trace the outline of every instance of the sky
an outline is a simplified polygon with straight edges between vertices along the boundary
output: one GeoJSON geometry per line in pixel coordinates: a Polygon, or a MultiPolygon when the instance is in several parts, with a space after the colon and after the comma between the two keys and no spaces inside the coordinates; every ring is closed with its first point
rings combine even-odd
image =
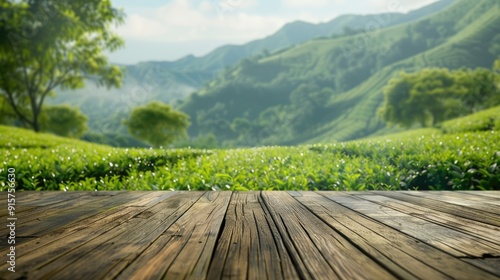
{"type": "Polygon", "coordinates": [[[178,59],[190,54],[197,56],[205,55],[217,47],[227,44],[241,44],[271,35],[287,23],[299,20],[314,23],[327,22],[340,15],[347,14],[376,14],[390,12],[397,12],[404,13],[430,4],[438,0],[279,0],[148,0],[144,1],[134,0],[113,0],[113,6],[122,8],[126,15],[125,23],[117,27],[113,27],[117,33],[125,40],[126,46],[108,55],[111,62],[125,64],[132,64],[142,61],[169,61],[178,59]]]}

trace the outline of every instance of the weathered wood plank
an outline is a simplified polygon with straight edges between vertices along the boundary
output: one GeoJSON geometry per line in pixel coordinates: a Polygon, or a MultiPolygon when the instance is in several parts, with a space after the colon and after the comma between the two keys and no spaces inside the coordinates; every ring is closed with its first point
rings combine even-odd
{"type": "Polygon", "coordinates": [[[110,196],[89,196],[87,200],[79,201],[72,200],[67,204],[45,211],[38,213],[37,217],[33,216],[32,220],[23,223],[21,218],[18,219],[19,223],[18,228],[19,236],[38,236],[56,230],[61,227],[89,217],[103,211],[136,199],[146,194],[143,192],[122,192],[118,194],[110,196]]]}
{"type": "Polygon", "coordinates": [[[120,194],[122,192],[112,191],[101,191],[97,192],[87,191],[72,191],[68,192],[60,191],[44,191],[40,192],[18,192],[17,195],[24,194],[28,194],[20,197],[20,203],[24,206],[35,206],[39,207],[46,206],[57,203],[64,202],[82,197],[111,196],[120,194]]]}
{"type": "Polygon", "coordinates": [[[290,256],[289,252],[286,247],[285,240],[280,234],[278,227],[275,223],[272,215],[269,209],[266,205],[261,192],[259,192],[259,201],[262,207],[263,212],[265,213],[265,220],[269,226],[273,237],[276,243],[281,262],[281,269],[283,273],[283,277],[286,279],[295,279],[300,278],[296,268],[296,264],[295,264],[290,256]]]}
{"type": "MultiPolygon", "coordinates": [[[[151,193],[142,192],[147,195],[138,198],[138,199],[119,207],[104,211],[96,215],[48,233],[37,238],[21,244],[16,245],[18,264],[19,267],[32,267],[57,257],[114,228],[147,209],[146,207],[138,207],[135,205],[139,204],[152,206],[150,198],[165,197],[165,194],[151,193]]],[[[2,272],[6,271],[7,264],[0,265],[0,272],[2,272]]],[[[0,278],[2,278],[2,274],[0,273],[0,278]]],[[[171,192],[166,194],[172,195],[171,192]]]]}
{"type": "Polygon", "coordinates": [[[499,227],[500,225],[500,216],[495,214],[482,211],[457,205],[442,202],[442,203],[437,202],[431,199],[422,197],[416,197],[411,195],[405,194],[412,191],[406,191],[404,192],[372,192],[378,194],[414,204],[415,204],[442,212],[476,221],[481,222],[499,227]]]}
{"type": "Polygon", "coordinates": [[[341,235],[322,221],[289,194],[282,192],[262,192],[263,198],[285,242],[301,278],[314,279],[393,279],[393,276],[377,263],[365,255],[341,235]]]}
{"type": "Polygon", "coordinates": [[[500,227],[498,227],[452,215],[406,202],[379,195],[374,194],[372,195],[359,195],[358,197],[407,214],[416,217],[450,228],[461,231],[469,235],[475,236],[494,243],[500,246],[500,227]]]}
{"type": "Polygon", "coordinates": [[[260,193],[256,192],[248,193],[234,193],[227,211],[223,231],[218,241],[218,245],[214,253],[215,258],[213,258],[208,275],[207,279],[289,279],[298,277],[286,251],[282,250],[278,250],[278,246],[275,242],[272,233],[261,204],[260,197],[260,193]],[[282,263],[280,256],[289,260],[285,264],[289,268],[282,269],[282,263]]]}
{"type": "Polygon", "coordinates": [[[149,245],[147,249],[139,254],[131,262],[118,276],[118,279],[199,279],[205,279],[213,252],[218,234],[231,197],[231,192],[207,192],[188,210],[181,214],[178,220],[173,223],[156,239],[149,245]]]}
{"type": "MultiPolygon", "coordinates": [[[[106,217],[94,223],[89,224],[88,228],[80,228],[72,232],[64,232],[61,234],[55,234],[56,238],[50,238],[52,233],[34,239],[17,246],[17,252],[19,253],[16,264],[29,280],[30,276],[29,268],[34,268],[39,265],[51,260],[56,261],[60,257],[75,248],[103,234],[145,210],[138,207],[129,207],[116,212],[111,213],[106,217]],[[48,236],[50,242],[44,242],[48,236]],[[34,249],[32,250],[32,245],[34,249]]],[[[0,267],[0,279],[17,279],[17,276],[7,273],[3,273],[7,270],[8,264],[2,264],[0,267]]]]}
{"type": "Polygon", "coordinates": [[[500,206],[500,197],[498,198],[489,196],[479,195],[478,195],[471,191],[458,191],[454,192],[449,192],[453,195],[462,197],[467,200],[472,200],[481,203],[492,204],[498,206],[500,206]]]}
{"type": "Polygon", "coordinates": [[[347,208],[315,193],[303,192],[301,196],[295,198],[327,224],[339,232],[363,251],[363,253],[376,261],[400,279],[417,279],[416,274],[423,278],[432,279],[446,279],[447,276],[435,269],[429,268],[425,261],[429,261],[428,257],[425,253],[426,250],[418,251],[419,245],[415,243],[415,240],[403,235],[398,236],[398,232],[388,227],[386,227],[347,208]],[[406,247],[401,243],[407,243],[406,247]],[[424,261],[418,259],[424,259],[424,261]]]}
{"type": "MultiPolygon", "coordinates": [[[[119,197],[125,198],[124,192],[112,194],[111,196],[96,195],[89,191],[88,200],[85,200],[86,203],[72,199],[68,203],[63,206],[55,206],[56,204],[49,205],[50,209],[45,211],[36,211],[30,214],[28,222],[24,220],[23,216],[19,217],[16,212],[16,230],[17,236],[16,244],[19,245],[37,238],[37,237],[46,233],[55,231],[61,227],[76,221],[81,220],[122,203],[122,199],[114,199],[115,195],[121,194],[119,197]],[[68,208],[72,203],[79,206],[72,208],[68,208]],[[92,207],[95,204],[101,207],[92,207]]],[[[131,193],[131,197],[127,200],[134,200],[141,194],[137,193],[131,193]]],[[[0,244],[0,251],[8,247],[7,242],[0,244]]],[[[6,235],[8,228],[0,230],[0,235],[6,235]]]]}
{"type": "MultiPolygon", "coordinates": [[[[84,278],[89,279],[100,279],[107,275],[112,275],[117,273],[127,264],[134,259],[165,231],[181,215],[195,203],[203,193],[198,192],[178,193],[138,214],[121,224],[83,244],[69,244],[69,250],[52,256],[47,261],[33,265],[29,275],[31,278],[72,279],[84,278]],[[89,266],[89,260],[95,260],[89,266]]],[[[49,253],[52,251],[44,252],[41,249],[40,253],[49,253]]]]}
{"type": "Polygon", "coordinates": [[[108,197],[121,194],[117,192],[75,192],[74,194],[70,192],[60,192],[59,198],[55,197],[48,192],[49,198],[48,200],[41,197],[40,202],[34,201],[25,204],[22,200],[15,204],[20,211],[16,211],[16,216],[19,221],[19,225],[35,220],[35,215],[38,219],[42,218],[41,212],[45,216],[50,216],[54,213],[60,212],[61,210],[84,204],[108,197]]]}
{"type": "MultiPolygon", "coordinates": [[[[40,208],[41,209],[49,209],[51,205],[61,203],[84,196],[89,196],[92,192],[65,192],[54,191],[50,192],[18,192],[14,193],[16,201],[16,215],[18,218],[22,218],[30,215],[30,214],[27,215],[23,213],[30,210],[31,215],[34,213],[38,212],[40,208]]],[[[0,218],[7,216],[7,211],[0,211],[0,218]]],[[[0,193],[0,197],[7,197],[7,192],[3,193],[0,193]]]]}
{"type": "Polygon", "coordinates": [[[77,191],[73,192],[55,191],[50,191],[30,192],[24,191],[22,192],[17,192],[15,193],[17,197],[22,205],[31,206],[44,206],[70,199],[84,195],[87,195],[91,192],[83,192],[77,191]]]}
{"type": "Polygon", "coordinates": [[[449,191],[433,192],[420,191],[418,192],[407,192],[405,193],[413,196],[429,198],[438,201],[466,207],[479,210],[479,211],[488,212],[494,214],[500,213],[500,206],[488,203],[488,199],[477,199],[473,196],[465,197],[465,195],[457,194],[449,191]],[[477,201],[481,201],[483,203],[477,203],[477,201]]]}
{"type": "MultiPolygon", "coordinates": [[[[449,228],[394,210],[360,198],[363,194],[359,193],[355,196],[345,193],[339,193],[336,195],[329,195],[328,198],[351,209],[363,214],[391,227],[396,229],[424,242],[441,249],[450,254],[456,257],[481,257],[483,254],[500,255],[500,246],[483,239],[477,238],[449,228]]],[[[372,195],[368,192],[367,196],[372,195]]]]}
{"type": "MultiPolygon", "coordinates": [[[[97,214],[71,224],[63,226],[53,231],[51,231],[29,242],[22,243],[17,245],[18,252],[17,257],[27,255],[39,250],[45,246],[52,246],[53,250],[61,246],[61,244],[80,242],[79,244],[91,239],[122,223],[132,217],[146,210],[146,209],[160,202],[159,198],[164,199],[175,194],[172,192],[163,193],[159,194],[154,192],[136,192],[143,195],[138,197],[133,193],[127,193],[129,196],[133,194],[129,202],[114,208],[106,210],[102,209],[103,211],[97,214]]],[[[44,250],[51,250],[45,247],[44,250]]],[[[67,250],[72,249],[69,246],[67,250]]],[[[88,207],[96,206],[95,204],[88,207]]]]}
{"type": "Polygon", "coordinates": [[[479,196],[484,196],[497,199],[500,199],[500,192],[498,191],[458,191],[456,192],[471,194],[479,196]]]}
{"type": "MultiPolygon", "coordinates": [[[[327,214],[336,221],[348,229],[363,237],[369,245],[373,246],[379,249],[382,254],[387,254],[392,261],[400,265],[404,265],[404,268],[414,273],[418,278],[425,279],[435,279],[442,278],[431,269],[432,268],[454,279],[470,279],[470,275],[476,275],[481,279],[494,279],[493,275],[486,272],[464,262],[459,259],[436,248],[409,235],[405,234],[399,230],[388,226],[363,212],[358,211],[352,208],[353,203],[349,203],[349,198],[350,194],[333,192],[317,192],[337,204],[332,204],[322,203],[322,206],[332,211],[323,214],[327,214]],[[417,260],[426,264],[430,268],[419,266],[418,262],[412,263],[410,259],[401,255],[398,250],[410,255],[417,260]]],[[[354,194],[360,194],[359,191],[354,194]]]]}
{"type": "Polygon", "coordinates": [[[465,258],[461,260],[463,260],[474,265],[487,271],[493,274],[494,274],[500,278],[500,258],[490,258],[470,259],[465,258]]]}

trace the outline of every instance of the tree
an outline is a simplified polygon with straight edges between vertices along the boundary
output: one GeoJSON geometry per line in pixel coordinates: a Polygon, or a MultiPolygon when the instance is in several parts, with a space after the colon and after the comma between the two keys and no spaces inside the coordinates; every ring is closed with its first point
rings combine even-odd
{"type": "Polygon", "coordinates": [[[476,112],[497,105],[499,92],[497,83],[498,79],[498,74],[488,69],[483,68],[479,68],[473,71],[457,71],[455,75],[460,75],[457,79],[463,83],[467,87],[468,91],[462,96],[461,96],[463,111],[470,113],[476,112]]]}
{"type": "Polygon", "coordinates": [[[143,140],[156,147],[163,145],[167,145],[180,138],[187,137],[187,132],[186,130],[190,124],[188,115],[173,109],[168,105],[157,101],[153,101],[147,105],[136,107],[132,112],[129,119],[125,123],[128,127],[130,134],[137,139],[143,140]]]}
{"type": "Polygon", "coordinates": [[[441,69],[431,68],[412,74],[402,73],[397,77],[391,80],[384,89],[385,98],[385,102],[381,110],[381,115],[386,121],[396,123],[407,127],[416,122],[420,123],[424,127],[430,124],[434,125],[444,119],[446,108],[444,100],[465,90],[462,85],[456,82],[451,72],[446,69],[441,69]]]}
{"type": "Polygon", "coordinates": [[[384,103],[380,111],[380,114],[385,121],[390,122],[397,123],[403,126],[409,127],[414,121],[414,119],[407,116],[408,111],[406,110],[408,106],[407,104],[410,94],[411,87],[412,87],[410,79],[406,73],[400,73],[398,77],[391,79],[388,84],[384,89],[384,93],[385,99],[384,103]]]}
{"type": "Polygon", "coordinates": [[[49,106],[45,105],[42,109],[40,116],[40,125],[41,131],[50,132],[60,136],[67,137],[79,138],[88,130],[87,124],[88,118],[77,109],[67,105],[59,105],[49,106]]]}
{"type": "Polygon", "coordinates": [[[408,127],[415,123],[419,123],[423,126],[434,125],[444,120],[472,113],[498,104],[500,101],[496,101],[499,94],[497,83],[498,76],[488,69],[480,68],[473,70],[462,69],[451,72],[447,69],[430,68],[412,74],[402,73],[397,77],[391,80],[384,89],[385,100],[380,112],[381,116],[387,121],[408,127]]]}
{"type": "MultiPolygon", "coordinates": [[[[500,104],[500,58],[494,62],[493,68],[493,72],[495,75],[496,94],[493,95],[492,100],[492,104],[497,105],[495,104],[500,104]]],[[[500,129],[500,126],[496,126],[499,127],[500,129]]]]}
{"type": "Polygon", "coordinates": [[[86,79],[95,80],[99,85],[114,86],[119,87],[123,76],[119,67],[108,65],[107,59],[104,54],[105,50],[113,51],[122,46],[123,42],[118,36],[112,33],[110,27],[123,22],[123,16],[122,12],[112,7],[110,0],[12,0],[1,2],[0,21],[0,95],[6,99],[18,118],[25,127],[30,127],[35,131],[40,131],[40,115],[46,97],[52,95],[56,88],[69,89],[75,89],[83,87],[86,79]]]}
{"type": "Polygon", "coordinates": [[[498,59],[494,62],[493,69],[496,73],[500,73],[500,59],[498,59]]]}
{"type": "Polygon", "coordinates": [[[250,136],[250,135],[255,133],[256,128],[256,124],[251,122],[247,119],[246,118],[236,117],[231,124],[231,129],[236,133],[241,136],[246,137],[250,136]]]}

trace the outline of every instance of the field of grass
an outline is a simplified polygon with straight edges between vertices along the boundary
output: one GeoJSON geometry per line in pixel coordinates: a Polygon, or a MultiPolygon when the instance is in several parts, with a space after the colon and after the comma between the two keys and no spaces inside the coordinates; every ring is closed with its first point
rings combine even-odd
{"type": "Polygon", "coordinates": [[[399,190],[414,189],[465,190],[478,189],[485,190],[500,189],[500,131],[492,130],[475,132],[443,133],[438,129],[421,129],[398,134],[344,143],[319,144],[294,147],[268,147],[227,150],[163,149],[121,149],[62,138],[47,134],[38,134],[18,128],[0,126],[0,189],[5,191],[8,168],[15,168],[18,190],[243,190],[399,190]]]}

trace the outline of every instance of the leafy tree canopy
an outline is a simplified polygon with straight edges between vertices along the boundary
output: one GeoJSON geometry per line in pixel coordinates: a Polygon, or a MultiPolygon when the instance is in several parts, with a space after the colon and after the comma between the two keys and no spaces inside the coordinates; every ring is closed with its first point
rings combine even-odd
{"type": "Polygon", "coordinates": [[[187,137],[187,132],[186,130],[190,124],[188,115],[173,109],[169,105],[156,101],[154,101],[146,105],[137,107],[132,112],[130,118],[126,121],[130,134],[137,139],[143,140],[156,147],[163,145],[167,145],[173,142],[177,139],[187,137]]]}
{"type": "Polygon", "coordinates": [[[499,92],[497,83],[498,75],[488,69],[480,68],[473,70],[462,69],[454,71],[446,69],[430,68],[414,73],[400,73],[398,77],[392,79],[384,89],[385,101],[380,113],[386,121],[408,127],[415,123],[419,123],[423,126],[434,125],[447,119],[469,114],[499,104],[498,96],[499,92]]]}
{"type": "Polygon", "coordinates": [[[8,102],[8,101],[5,97],[0,95],[0,124],[9,124],[16,118],[16,114],[15,113],[12,109],[8,102]]]}
{"type": "Polygon", "coordinates": [[[500,72],[500,58],[496,60],[494,64],[493,68],[497,73],[500,72]]]}
{"type": "Polygon", "coordinates": [[[116,66],[110,66],[104,54],[106,50],[113,51],[122,46],[123,42],[119,37],[111,32],[111,25],[124,22],[122,12],[112,7],[110,0],[13,0],[7,1],[0,1],[0,69],[0,95],[6,99],[21,122],[26,126],[32,128],[36,131],[40,131],[40,123],[39,118],[45,98],[53,94],[56,87],[64,89],[75,89],[83,87],[85,79],[95,80],[99,85],[114,86],[120,86],[123,75],[120,69],[116,66]]]}
{"type": "Polygon", "coordinates": [[[87,124],[88,118],[79,111],[79,110],[68,105],[59,105],[49,106],[45,105],[42,109],[40,116],[40,123],[41,131],[51,132],[57,135],[67,137],[80,138],[87,130],[87,124]]]}

